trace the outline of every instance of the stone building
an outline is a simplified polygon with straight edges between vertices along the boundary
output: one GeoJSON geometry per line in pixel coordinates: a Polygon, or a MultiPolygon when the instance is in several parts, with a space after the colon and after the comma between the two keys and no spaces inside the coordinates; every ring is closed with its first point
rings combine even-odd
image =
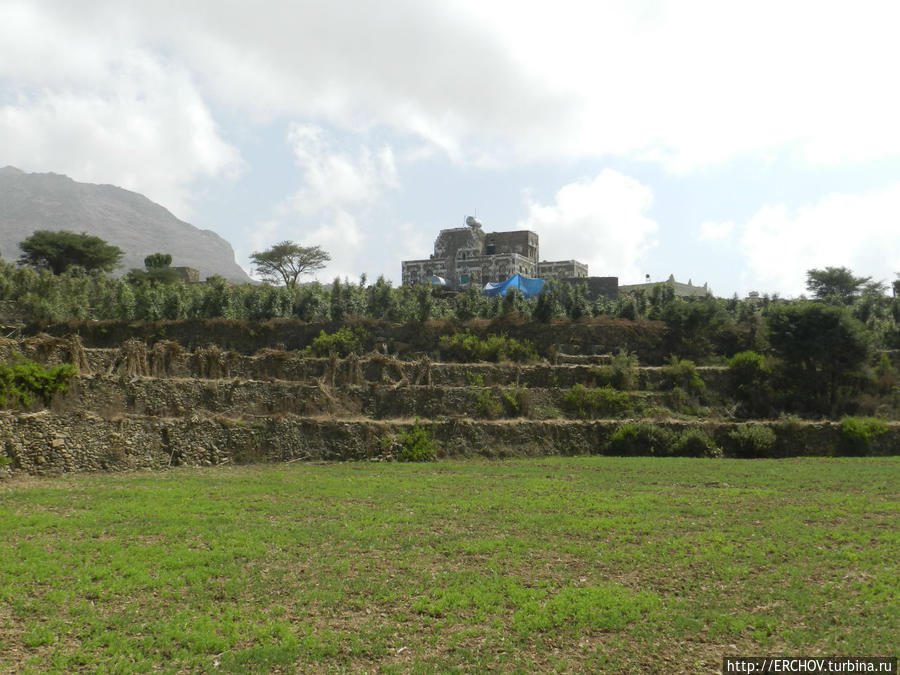
{"type": "Polygon", "coordinates": [[[620,293],[633,293],[637,291],[643,291],[648,294],[652,292],[653,288],[657,286],[667,286],[673,288],[676,297],[703,297],[713,295],[706,282],[701,286],[694,286],[691,280],[686,284],[675,280],[674,275],[670,275],[666,281],[658,282],[650,282],[639,284],[623,285],[618,288],[620,293]]]}
{"type": "Polygon", "coordinates": [[[484,233],[480,221],[470,216],[466,220],[466,226],[441,230],[435,242],[433,254],[427,259],[402,261],[402,285],[412,285],[430,281],[433,276],[444,280],[450,289],[464,288],[472,284],[480,287],[487,283],[499,283],[518,273],[525,276],[547,279],[585,279],[589,273],[587,265],[574,260],[548,262],[539,260],[539,236],[528,230],[484,233]]]}

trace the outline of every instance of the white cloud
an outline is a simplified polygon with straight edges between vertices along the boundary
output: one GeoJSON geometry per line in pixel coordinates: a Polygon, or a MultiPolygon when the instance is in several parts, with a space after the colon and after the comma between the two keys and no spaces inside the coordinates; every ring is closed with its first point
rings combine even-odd
{"type": "Polygon", "coordinates": [[[706,221],[700,224],[700,230],[698,236],[701,241],[713,241],[726,238],[731,234],[734,229],[734,223],[730,222],[724,222],[706,221]]]}
{"type": "Polygon", "coordinates": [[[871,276],[876,280],[892,280],[900,266],[900,184],[885,189],[861,194],[831,194],[812,204],[792,209],[782,204],[763,207],[741,227],[740,245],[747,262],[744,284],[763,292],[778,292],[789,295],[805,294],[806,271],[815,268],[846,266],[860,276],[871,276]]]}
{"type": "Polygon", "coordinates": [[[0,98],[0,145],[3,149],[3,162],[30,171],[52,171],[90,182],[112,183],[144,194],[185,218],[190,214],[190,184],[199,177],[233,177],[242,167],[239,152],[223,138],[189,71],[146,50],[111,43],[107,33],[99,29],[90,33],[72,31],[51,14],[40,13],[34,5],[12,3],[0,8],[0,82],[7,96],[0,98]]]}
{"type": "Polygon", "coordinates": [[[343,208],[374,202],[385,189],[397,187],[397,172],[392,149],[386,145],[375,151],[364,145],[360,146],[355,155],[338,149],[321,128],[311,124],[292,124],[287,135],[298,165],[303,170],[303,186],[292,199],[293,208],[300,214],[312,214],[328,208],[343,208]]]}
{"type": "Polygon", "coordinates": [[[327,281],[336,276],[353,278],[364,269],[364,260],[371,260],[371,250],[384,247],[386,236],[375,236],[372,226],[374,213],[383,201],[386,193],[398,187],[399,183],[393,149],[386,144],[374,149],[355,137],[338,138],[317,125],[296,123],[290,125],[286,140],[301,171],[301,186],[279,204],[269,218],[261,223],[252,238],[259,249],[269,246],[276,240],[291,240],[306,245],[319,245],[329,252],[331,260],[326,269],[318,274],[318,279],[327,281]]]}
{"type": "Polygon", "coordinates": [[[653,204],[653,194],[649,188],[634,179],[612,170],[606,169],[592,179],[566,185],[556,192],[554,203],[546,206],[531,200],[528,205],[528,217],[517,226],[540,233],[540,256],[542,260],[562,260],[575,259],[588,264],[590,274],[596,276],[617,276],[624,282],[643,277],[642,265],[647,251],[656,244],[655,237],[659,225],[646,214],[653,204]]]}
{"type": "Polygon", "coordinates": [[[900,91],[891,86],[900,46],[893,33],[900,19],[900,5],[875,0],[844,3],[762,1],[741,5],[710,0],[587,3],[567,0],[552,3],[466,0],[422,3],[414,0],[356,3],[326,3],[269,2],[263,6],[202,0],[185,3],[123,3],[112,0],[11,2],[0,8],[0,76],[49,88],[97,86],[110,66],[134,51],[165,53],[171,63],[188,71],[210,101],[260,120],[281,117],[310,120],[355,133],[381,126],[426,142],[455,160],[487,164],[614,155],[659,162],[674,172],[692,171],[742,155],[768,158],[789,152],[812,164],[858,162],[900,154],[900,91]]]}

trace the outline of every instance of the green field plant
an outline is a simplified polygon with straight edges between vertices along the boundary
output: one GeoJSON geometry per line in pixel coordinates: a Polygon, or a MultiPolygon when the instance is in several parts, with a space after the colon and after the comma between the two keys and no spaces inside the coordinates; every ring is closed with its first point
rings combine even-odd
{"type": "Polygon", "coordinates": [[[579,673],[721,673],[722,654],[890,654],[900,642],[900,607],[896,601],[900,457],[758,460],[596,456],[454,461],[423,464],[376,462],[303,463],[36,477],[3,481],[0,499],[4,543],[0,557],[0,673],[579,673]]]}

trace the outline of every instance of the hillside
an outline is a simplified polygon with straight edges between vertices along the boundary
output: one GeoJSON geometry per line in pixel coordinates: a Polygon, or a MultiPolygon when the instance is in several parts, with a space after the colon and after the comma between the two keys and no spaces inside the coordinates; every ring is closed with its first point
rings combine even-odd
{"type": "Polygon", "coordinates": [[[174,265],[192,267],[199,270],[201,279],[217,274],[235,282],[246,282],[251,280],[235,261],[234,251],[228,242],[210,230],[201,230],[177,218],[166,209],[140,194],[110,185],[79,183],[64,175],[27,173],[13,167],[0,168],[0,255],[7,260],[17,260],[21,252],[17,245],[37,229],[66,230],[96,235],[125,251],[119,274],[136,267],[141,268],[146,255],[156,252],[171,253],[174,265]]]}

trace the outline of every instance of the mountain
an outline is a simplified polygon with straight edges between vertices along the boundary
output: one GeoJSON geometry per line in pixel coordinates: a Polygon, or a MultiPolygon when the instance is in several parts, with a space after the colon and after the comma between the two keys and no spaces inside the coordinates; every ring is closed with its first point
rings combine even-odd
{"type": "Polygon", "coordinates": [[[27,173],[10,166],[0,169],[0,255],[7,261],[16,261],[21,253],[18,244],[37,230],[67,230],[78,233],[84,232],[99,237],[123,250],[122,267],[115,272],[120,275],[132,268],[143,268],[143,260],[149,254],[157,252],[172,254],[172,265],[192,267],[200,271],[200,279],[216,274],[235,282],[247,282],[251,279],[235,261],[234,251],[228,242],[212,231],[199,229],[177,218],[166,209],[141,195],[115,186],[79,183],[66,176],[52,173],[27,173]]]}

